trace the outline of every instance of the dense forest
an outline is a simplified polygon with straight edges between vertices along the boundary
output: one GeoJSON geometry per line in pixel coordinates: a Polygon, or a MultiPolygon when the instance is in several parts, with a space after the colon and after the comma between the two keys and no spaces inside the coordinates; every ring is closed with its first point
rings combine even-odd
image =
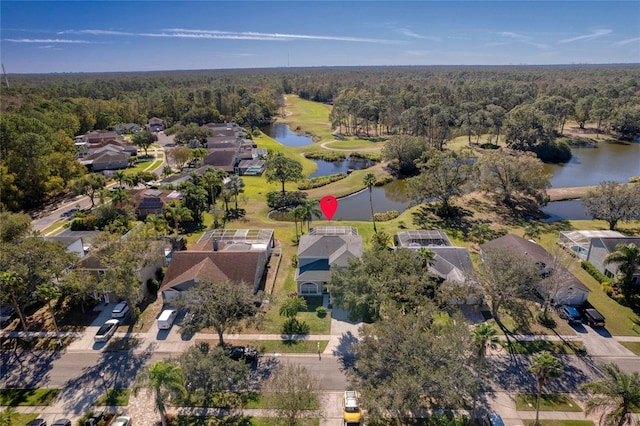
{"type": "Polygon", "coordinates": [[[512,148],[534,152],[545,161],[566,161],[571,152],[563,141],[558,142],[567,120],[574,120],[582,126],[589,122],[599,132],[611,133],[624,140],[640,135],[640,65],[609,65],[602,66],[457,67],[379,67],[303,68],[179,71],[135,73],[9,75],[1,93],[0,144],[0,210],[21,211],[39,208],[67,191],[69,183],[86,172],[75,160],[74,136],[124,123],[145,124],[150,117],[159,117],[168,125],[230,121],[253,127],[257,123],[267,123],[280,113],[284,94],[296,94],[305,99],[332,104],[331,120],[340,136],[385,137],[389,135],[406,135],[424,138],[432,145],[442,149],[451,138],[465,135],[470,143],[478,142],[481,134],[503,140],[512,148]]]}

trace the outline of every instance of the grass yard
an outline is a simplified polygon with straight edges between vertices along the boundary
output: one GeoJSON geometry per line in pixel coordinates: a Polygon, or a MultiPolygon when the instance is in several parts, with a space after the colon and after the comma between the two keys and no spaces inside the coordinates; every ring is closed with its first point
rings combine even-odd
{"type": "MultiPolygon", "coordinates": [[[[546,420],[538,420],[542,426],[593,426],[595,422],[588,420],[562,420],[556,419],[550,420],[552,419],[546,420]]],[[[534,423],[535,419],[521,419],[525,425],[531,425],[534,423]]]]}
{"type": "MultiPolygon", "coordinates": [[[[173,420],[172,426],[214,426],[227,425],[232,426],[236,425],[253,426],[275,426],[283,424],[283,419],[275,417],[254,417],[242,416],[216,417],[199,416],[179,415],[173,420]]],[[[316,418],[302,419],[297,423],[303,426],[318,426],[320,423],[320,419],[316,418]]]]}
{"type": "Polygon", "coordinates": [[[331,109],[330,105],[304,100],[295,95],[286,95],[286,116],[277,121],[289,125],[291,131],[295,132],[301,130],[311,133],[316,141],[327,141],[333,139],[332,131],[329,116],[331,109]]]}
{"type": "Polygon", "coordinates": [[[130,389],[125,388],[123,389],[109,389],[107,394],[103,394],[95,401],[94,406],[127,406],[129,402],[131,391],[130,389]]]}
{"type": "Polygon", "coordinates": [[[51,404],[56,397],[59,389],[49,389],[39,388],[37,389],[0,389],[0,405],[11,406],[47,406],[51,404]]]}
{"type": "Polygon", "coordinates": [[[582,341],[548,341],[544,340],[526,341],[517,341],[511,340],[510,342],[504,341],[500,341],[500,344],[507,352],[517,354],[533,354],[542,351],[548,351],[553,354],[574,354],[580,351],[583,346],[582,341]]]}
{"type": "MultiPolygon", "coordinates": [[[[542,394],[540,402],[540,411],[554,411],[577,412],[582,412],[582,410],[578,404],[568,396],[560,394],[542,394]]],[[[535,411],[536,407],[536,394],[518,394],[515,396],[516,410],[521,411],[535,411]]]]}
{"type": "Polygon", "coordinates": [[[32,420],[36,419],[39,415],[36,413],[21,413],[4,410],[4,411],[0,412],[0,419],[5,419],[6,423],[1,424],[7,424],[13,426],[25,426],[32,420]]]}
{"type": "Polygon", "coordinates": [[[351,140],[339,140],[327,142],[325,146],[329,148],[344,150],[363,151],[377,151],[381,150],[384,145],[384,142],[373,142],[368,140],[358,139],[351,140]]]}

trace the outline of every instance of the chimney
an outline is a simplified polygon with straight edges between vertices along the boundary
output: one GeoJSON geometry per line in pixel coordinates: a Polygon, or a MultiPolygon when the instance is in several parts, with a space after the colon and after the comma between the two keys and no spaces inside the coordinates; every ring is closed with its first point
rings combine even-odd
{"type": "Polygon", "coordinates": [[[213,251],[216,252],[219,250],[219,240],[216,238],[214,238],[213,241],[213,251]]]}

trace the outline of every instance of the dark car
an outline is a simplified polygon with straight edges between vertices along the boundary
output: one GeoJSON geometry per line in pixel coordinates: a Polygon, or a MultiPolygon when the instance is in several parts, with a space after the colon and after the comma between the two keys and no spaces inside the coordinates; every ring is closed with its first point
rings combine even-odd
{"type": "Polygon", "coordinates": [[[71,426],[72,424],[70,420],[65,418],[61,419],[58,419],[53,422],[51,426],[71,426]]]}
{"type": "Polygon", "coordinates": [[[258,353],[257,349],[252,347],[236,346],[232,346],[227,349],[227,354],[231,359],[236,360],[243,360],[247,363],[252,363],[256,361],[258,357],[258,353]]]}
{"type": "Polygon", "coordinates": [[[504,422],[500,415],[494,412],[487,414],[483,419],[482,425],[485,426],[505,426],[504,422]]]}
{"type": "Polygon", "coordinates": [[[45,420],[40,418],[37,418],[27,423],[26,426],[47,426],[47,424],[45,420]]]}
{"type": "Polygon", "coordinates": [[[581,322],[581,316],[577,309],[571,306],[565,305],[560,307],[559,312],[560,317],[567,320],[571,323],[577,323],[581,322]]]}
{"type": "Polygon", "coordinates": [[[97,425],[100,421],[102,421],[105,416],[105,412],[103,411],[96,411],[92,413],[90,417],[86,420],[85,421],[83,426],[93,426],[97,425]]]}
{"type": "Polygon", "coordinates": [[[589,326],[594,327],[605,327],[605,319],[603,315],[598,311],[594,308],[588,308],[583,311],[584,318],[584,322],[588,324],[589,326]]]}

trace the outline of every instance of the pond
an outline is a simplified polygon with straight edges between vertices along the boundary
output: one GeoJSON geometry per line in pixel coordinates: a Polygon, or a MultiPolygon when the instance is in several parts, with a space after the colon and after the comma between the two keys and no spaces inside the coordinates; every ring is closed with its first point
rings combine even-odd
{"type": "Polygon", "coordinates": [[[571,151],[573,155],[570,161],[565,164],[545,165],[546,171],[552,174],[551,186],[555,188],[587,186],[596,185],[604,181],[628,182],[630,177],[640,175],[640,142],[623,143],[601,142],[591,146],[572,147],[571,151]]]}
{"type": "Polygon", "coordinates": [[[361,170],[370,167],[376,163],[374,162],[358,158],[348,159],[333,162],[321,160],[313,160],[318,166],[318,170],[309,176],[311,178],[330,175],[340,173],[349,173],[350,170],[361,170]]]}
{"type": "Polygon", "coordinates": [[[288,125],[278,123],[274,123],[261,129],[264,133],[277,141],[283,145],[288,146],[295,146],[297,147],[310,145],[314,143],[311,137],[297,134],[291,131],[288,125]]]}
{"type": "MultiPolygon", "coordinates": [[[[404,181],[400,180],[396,180],[380,187],[373,187],[371,195],[373,207],[375,213],[382,213],[388,211],[395,210],[400,213],[407,209],[410,203],[406,193],[406,186],[404,181]]],[[[371,210],[368,190],[364,190],[350,196],[339,199],[337,211],[334,215],[333,220],[359,221],[371,221],[371,210]]]]}

